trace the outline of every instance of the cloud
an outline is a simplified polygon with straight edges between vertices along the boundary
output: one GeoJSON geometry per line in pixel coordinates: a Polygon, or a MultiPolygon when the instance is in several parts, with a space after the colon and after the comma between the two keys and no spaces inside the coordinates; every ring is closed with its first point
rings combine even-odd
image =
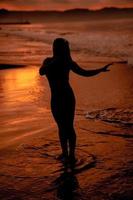
{"type": "Polygon", "coordinates": [[[25,0],[27,1],[21,0],[0,0],[0,5],[1,9],[3,7],[11,9],[67,9],[77,7],[94,8],[109,6],[118,6],[123,7],[132,6],[133,8],[133,0],[25,0]]]}

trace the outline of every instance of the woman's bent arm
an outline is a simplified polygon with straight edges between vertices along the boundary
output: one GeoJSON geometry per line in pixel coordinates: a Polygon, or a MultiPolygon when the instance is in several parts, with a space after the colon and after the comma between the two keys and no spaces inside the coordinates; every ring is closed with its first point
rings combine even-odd
{"type": "Polygon", "coordinates": [[[87,70],[83,69],[80,67],[79,66],[76,62],[73,62],[71,66],[71,70],[76,73],[82,76],[83,76],[87,77],[96,75],[100,73],[100,72],[104,72],[109,71],[108,68],[109,66],[113,64],[113,63],[108,64],[105,66],[99,69],[91,70],[87,70]]]}
{"type": "Polygon", "coordinates": [[[39,74],[41,75],[45,75],[47,71],[48,65],[49,67],[49,62],[51,59],[50,58],[46,58],[43,62],[43,63],[39,70],[39,74]]]}

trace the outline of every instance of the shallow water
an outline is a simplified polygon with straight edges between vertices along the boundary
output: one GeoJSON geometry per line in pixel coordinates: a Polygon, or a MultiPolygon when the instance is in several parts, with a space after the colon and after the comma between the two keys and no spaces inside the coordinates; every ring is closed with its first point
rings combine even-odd
{"type": "MultiPolygon", "coordinates": [[[[110,61],[116,61],[127,60],[132,57],[133,48],[132,31],[132,19],[123,21],[120,20],[110,21],[110,25],[107,21],[94,22],[76,23],[41,24],[21,25],[5,25],[1,26],[0,35],[0,41],[1,45],[0,54],[0,63],[23,64],[29,67],[14,69],[0,70],[0,104],[1,110],[0,117],[2,126],[1,127],[1,134],[10,138],[11,134],[15,133],[15,137],[22,134],[22,133],[27,134],[27,129],[35,132],[44,127],[38,127],[42,120],[47,128],[54,123],[51,114],[49,105],[50,97],[49,87],[47,81],[38,75],[38,70],[44,58],[52,54],[51,44],[54,38],[59,37],[64,37],[68,39],[71,45],[73,58],[82,66],[86,68],[95,68],[100,67],[99,62],[101,66],[110,61]]],[[[110,73],[106,75],[87,79],[71,74],[70,78],[77,100],[77,116],[84,115],[88,112],[102,109],[115,108],[131,109],[133,96],[132,85],[133,85],[132,76],[133,72],[132,67],[124,65],[119,66],[114,65],[110,73]],[[78,80],[83,82],[77,86],[78,80]]]]}
{"type": "MultiPolygon", "coordinates": [[[[1,124],[1,134],[0,132],[1,141],[0,143],[3,144],[9,140],[9,143],[14,140],[18,140],[31,134],[37,134],[38,132],[55,125],[50,109],[50,92],[49,88],[48,83],[45,77],[40,77],[38,73],[38,67],[34,66],[29,66],[24,68],[1,70],[0,73],[0,106],[1,110],[0,114],[1,124]]],[[[132,123],[132,105],[133,93],[132,88],[133,82],[132,78],[133,68],[123,65],[120,66],[114,65],[109,73],[105,75],[100,75],[93,78],[84,78],[76,75],[72,73],[70,75],[70,81],[76,96],[77,103],[76,110],[76,120],[80,119],[80,116],[89,118],[94,119],[105,120],[109,122],[116,121],[124,123],[132,123]]]]}
{"type": "Polygon", "coordinates": [[[20,138],[26,134],[27,136],[31,133],[38,132],[44,128],[45,129],[51,126],[52,122],[51,118],[51,114],[49,108],[49,100],[47,82],[39,78],[38,72],[38,68],[34,67],[24,67],[26,68],[13,69],[1,70],[0,73],[0,106],[1,110],[0,114],[1,132],[0,136],[1,138],[1,144],[3,144],[9,140],[15,139],[19,140],[18,136],[22,136],[20,138]],[[40,124],[43,120],[44,126],[40,128],[40,124]]]}
{"type": "Polygon", "coordinates": [[[78,160],[74,173],[65,173],[63,166],[57,159],[60,149],[59,141],[57,137],[57,129],[50,111],[50,92],[46,77],[39,77],[38,70],[43,58],[51,54],[51,42],[54,37],[60,36],[67,37],[72,43],[72,53],[74,58],[83,67],[87,69],[92,68],[97,68],[111,61],[117,61],[127,59],[132,56],[131,22],[123,26],[118,27],[119,21],[112,30],[112,25],[105,22],[96,25],[90,23],[86,30],[86,26],[82,25],[80,33],[78,24],[62,24],[58,27],[49,25],[11,26],[3,26],[0,32],[0,40],[1,44],[0,55],[0,63],[25,64],[25,67],[4,70],[0,70],[0,157],[0,195],[1,199],[5,198],[18,199],[65,199],[64,194],[68,195],[68,199],[80,199],[88,200],[88,197],[93,200],[97,199],[104,200],[113,200],[125,198],[132,199],[132,153],[132,145],[133,131],[132,127],[133,103],[133,70],[132,66],[125,64],[115,64],[110,68],[110,72],[101,74],[91,78],[84,78],[72,73],[70,75],[70,81],[77,99],[75,125],[78,138],[76,153],[78,160]],[[106,28],[107,39],[105,43],[99,43],[104,35],[101,31],[102,26],[102,30],[106,27],[114,32],[111,39],[112,43],[108,43],[110,34],[106,28]],[[122,30],[127,30],[127,35],[119,38],[119,27],[122,30]],[[130,48],[126,51],[127,42],[131,42],[130,48]],[[93,28],[95,34],[87,33],[93,28]],[[114,43],[117,39],[118,45],[116,49],[114,43]],[[84,42],[90,40],[89,46],[84,42]],[[90,56],[88,58],[88,51],[90,56]]]}

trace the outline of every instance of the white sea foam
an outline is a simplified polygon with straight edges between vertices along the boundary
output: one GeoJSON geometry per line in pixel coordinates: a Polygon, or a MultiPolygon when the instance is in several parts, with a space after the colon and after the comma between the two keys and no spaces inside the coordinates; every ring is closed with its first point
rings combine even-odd
{"type": "Polygon", "coordinates": [[[113,57],[128,61],[128,64],[133,65],[133,36],[132,38],[133,29],[131,25],[133,20],[125,20],[120,22],[116,20],[116,21],[101,22],[97,22],[91,23],[93,22],[87,22],[83,24],[81,23],[74,24],[70,23],[62,24],[61,23],[55,24],[43,24],[37,25],[39,24],[33,24],[26,26],[11,26],[13,27],[8,26],[1,31],[10,33],[10,34],[22,37],[28,39],[31,43],[36,41],[36,57],[38,52],[43,55],[44,51],[41,52],[40,47],[40,43],[47,45],[46,48],[51,49],[51,44],[55,38],[60,37],[64,37],[70,41],[72,51],[77,55],[79,59],[90,56],[96,56],[113,57]],[[108,25],[110,27],[107,29],[108,25]]]}

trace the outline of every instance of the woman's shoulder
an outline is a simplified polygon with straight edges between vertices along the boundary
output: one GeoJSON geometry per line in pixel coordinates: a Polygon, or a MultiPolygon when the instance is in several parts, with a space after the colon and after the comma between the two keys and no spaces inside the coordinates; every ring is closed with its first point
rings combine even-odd
{"type": "Polygon", "coordinates": [[[50,63],[53,59],[52,57],[48,57],[44,59],[43,64],[46,65],[50,63]]]}

